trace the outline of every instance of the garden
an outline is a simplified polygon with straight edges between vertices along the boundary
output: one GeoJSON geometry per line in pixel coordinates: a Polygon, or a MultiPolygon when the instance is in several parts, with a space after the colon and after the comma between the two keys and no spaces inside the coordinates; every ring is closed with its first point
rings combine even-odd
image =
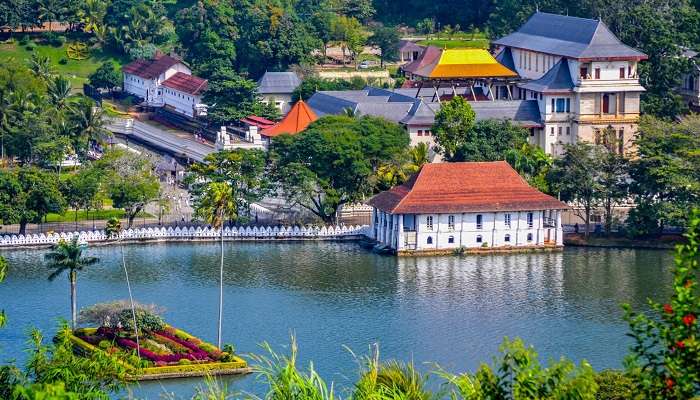
{"type": "Polygon", "coordinates": [[[118,301],[99,304],[81,310],[79,320],[85,323],[93,323],[96,327],[74,329],[70,338],[79,353],[88,356],[98,352],[104,352],[124,366],[130,379],[137,380],[172,378],[191,376],[238,374],[250,372],[245,361],[235,355],[232,345],[226,345],[223,350],[184,331],[166,324],[159,315],[160,309],[153,305],[135,304],[133,313],[129,301],[118,301]]]}

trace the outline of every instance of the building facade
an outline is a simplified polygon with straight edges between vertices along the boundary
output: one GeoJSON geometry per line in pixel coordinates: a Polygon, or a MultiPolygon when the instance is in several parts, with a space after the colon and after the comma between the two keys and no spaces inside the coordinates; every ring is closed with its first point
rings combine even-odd
{"type": "Polygon", "coordinates": [[[259,79],[257,92],[261,97],[264,103],[273,105],[279,110],[282,115],[286,115],[291,110],[294,91],[301,85],[301,79],[293,72],[267,72],[259,79]]]}
{"type": "Polygon", "coordinates": [[[700,53],[692,50],[685,50],[682,55],[691,62],[691,71],[682,76],[681,86],[678,92],[681,95],[691,111],[700,112],[700,53]]]}
{"type": "Polygon", "coordinates": [[[562,211],[568,208],[565,204],[531,187],[504,161],[492,162],[437,163],[426,165],[406,183],[374,196],[368,203],[373,209],[372,213],[371,236],[381,246],[402,254],[451,252],[457,249],[499,251],[517,249],[557,249],[563,247],[563,234],[561,224],[562,211]]]}
{"type": "Polygon", "coordinates": [[[151,60],[136,60],[122,67],[123,77],[123,90],[143,100],[143,105],[150,107],[165,107],[179,114],[192,118],[196,116],[202,116],[207,114],[207,106],[202,103],[202,95],[207,87],[207,80],[191,75],[191,70],[180,59],[157,53],[151,60]]]}
{"type": "Polygon", "coordinates": [[[556,156],[562,154],[563,145],[581,140],[596,143],[601,142],[603,133],[613,131],[621,152],[628,148],[637,129],[640,111],[640,95],[645,89],[640,85],[637,71],[639,63],[648,58],[645,54],[622,43],[602,21],[537,12],[517,31],[493,42],[502,49],[497,59],[514,70],[527,81],[518,84],[516,98],[537,100],[544,125],[532,135],[531,142],[540,146],[548,153],[556,156]]]}

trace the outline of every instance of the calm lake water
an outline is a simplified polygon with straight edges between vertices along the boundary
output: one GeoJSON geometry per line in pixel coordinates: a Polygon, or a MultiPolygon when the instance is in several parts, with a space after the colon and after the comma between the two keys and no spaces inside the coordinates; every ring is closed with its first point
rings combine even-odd
{"type": "MultiPolygon", "coordinates": [[[[620,367],[629,343],[619,304],[629,302],[637,309],[645,308],[647,298],[662,299],[670,293],[672,254],[664,251],[568,248],[562,253],[450,257],[397,258],[372,254],[351,243],[231,243],[226,245],[224,341],[234,343],[240,353],[260,352],[259,343],[265,341],[284,352],[292,332],[297,336],[302,364],[312,361],[321,374],[341,387],[349,385],[357,375],[357,362],[346,346],[361,355],[367,354],[370,345],[378,342],[382,357],[410,360],[427,369],[426,362],[435,362],[455,372],[475,369],[481,361],[490,361],[503,337],[520,337],[535,346],[543,359],[565,356],[578,361],[585,358],[597,369],[620,367]]],[[[214,343],[216,336],[218,289],[218,244],[178,244],[125,246],[135,298],[142,303],[155,303],[166,307],[165,319],[170,323],[214,343]]],[[[59,317],[69,318],[69,288],[67,276],[48,283],[42,251],[4,251],[11,265],[6,283],[0,285],[0,307],[5,309],[10,323],[0,331],[0,359],[23,361],[28,328],[36,327],[53,334],[59,317]]],[[[78,276],[78,307],[128,297],[117,246],[88,249],[102,261],[78,276]]],[[[139,398],[157,398],[164,392],[172,392],[187,398],[199,379],[142,384],[132,389],[139,398]]],[[[254,392],[260,390],[253,376],[227,380],[230,388],[254,392]]]]}

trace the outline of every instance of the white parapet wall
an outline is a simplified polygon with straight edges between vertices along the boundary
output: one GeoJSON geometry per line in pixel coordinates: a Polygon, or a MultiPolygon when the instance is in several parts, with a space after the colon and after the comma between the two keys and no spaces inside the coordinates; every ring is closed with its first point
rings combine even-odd
{"type": "MultiPolygon", "coordinates": [[[[15,235],[8,235],[0,236],[0,248],[28,246],[45,246],[55,244],[62,240],[69,240],[77,236],[82,243],[105,243],[122,241],[143,241],[156,240],[161,241],[176,240],[217,240],[220,236],[220,230],[206,227],[179,227],[157,228],[142,228],[130,229],[120,232],[118,237],[108,238],[103,230],[41,234],[15,235]]],[[[230,227],[224,228],[223,235],[225,240],[306,240],[335,240],[366,236],[369,232],[369,226],[344,226],[338,225],[334,226],[304,226],[230,227]]]]}

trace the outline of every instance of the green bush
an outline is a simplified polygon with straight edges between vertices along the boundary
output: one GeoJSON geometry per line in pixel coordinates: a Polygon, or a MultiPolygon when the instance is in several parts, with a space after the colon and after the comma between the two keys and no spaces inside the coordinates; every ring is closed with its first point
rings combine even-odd
{"type": "Polygon", "coordinates": [[[58,63],[62,65],[66,65],[68,61],[66,58],[61,58],[58,63]]]}
{"type": "Polygon", "coordinates": [[[21,46],[26,46],[30,41],[29,37],[28,35],[24,35],[19,39],[18,44],[21,46]]]}
{"type": "Polygon", "coordinates": [[[55,32],[46,32],[42,35],[46,43],[54,47],[59,47],[65,44],[66,40],[65,36],[60,35],[55,32]]]}
{"type": "Polygon", "coordinates": [[[31,42],[29,42],[25,47],[26,50],[31,52],[35,51],[35,50],[37,46],[35,43],[31,42]]]}
{"type": "MultiPolygon", "coordinates": [[[[150,332],[159,331],[164,328],[165,324],[161,317],[142,309],[137,309],[135,313],[136,315],[136,322],[140,330],[150,332]]],[[[118,319],[122,326],[127,330],[132,331],[134,330],[133,323],[133,319],[132,310],[126,309],[119,313],[118,319]]]]}
{"type": "Polygon", "coordinates": [[[108,349],[112,344],[110,341],[106,340],[102,340],[98,343],[98,347],[101,349],[108,349]]]}
{"type": "Polygon", "coordinates": [[[182,359],[178,361],[179,366],[180,365],[188,365],[192,364],[191,360],[187,359],[182,359]]]}
{"type": "Polygon", "coordinates": [[[620,371],[614,370],[605,370],[595,375],[595,381],[598,386],[598,390],[596,394],[596,400],[624,400],[634,398],[634,383],[630,377],[620,371]]]}

